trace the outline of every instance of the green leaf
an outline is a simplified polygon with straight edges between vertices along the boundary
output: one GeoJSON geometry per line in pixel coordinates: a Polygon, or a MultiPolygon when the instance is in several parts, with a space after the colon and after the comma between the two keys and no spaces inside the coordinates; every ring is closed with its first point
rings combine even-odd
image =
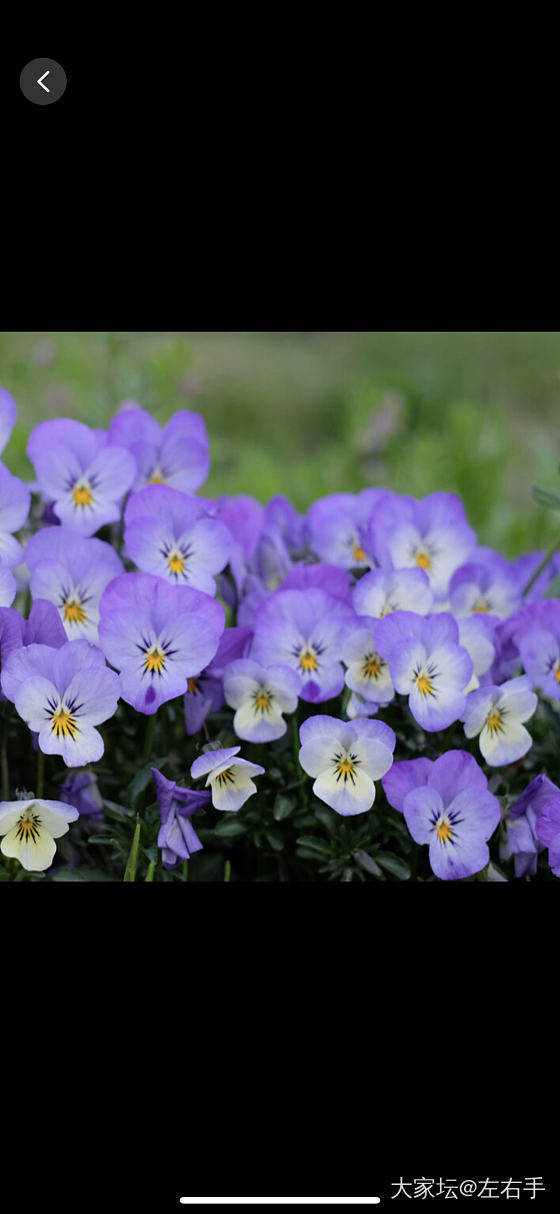
{"type": "Polygon", "coordinates": [[[331,853],[331,848],[330,844],[313,836],[301,835],[296,840],[297,847],[303,847],[317,855],[330,857],[331,853]]]}
{"type": "Polygon", "coordinates": [[[354,859],[368,872],[372,875],[382,878],[383,875],[381,870],[372,858],[365,851],[359,850],[354,853],[354,859]]]}
{"type": "Polygon", "coordinates": [[[276,821],[281,821],[288,817],[293,812],[296,803],[292,798],[288,797],[281,793],[278,793],[275,800],[273,810],[273,816],[276,821]]]}
{"type": "Polygon", "coordinates": [[[137,816],[137,821],[130,852],[123,879],[124,882],[135,882],[141,828],[141,824],[139,816],[137,816]]]}
{"type": "Polygon", "coordinates": [[[380,852],[375,852],[375,859],[380,865],[394,876],[401,880],[406,880],[410,878],[411,874],[409,866],[402,860],[390,853],[380,852]]]}
{"type": "Polygon", "coordinates": [[[238,819],[235,815],[226,817],[216,824],[214,831],[215,835],[222,838],[232,838],[237,837],[246,833],[246,828],[244,823],[238,819]]]}
{"type": "Polygon", "coordinates": [[[284,846],[284,839],[281,832],[270,829],[265,830],[265,836],[270,845],[274,850],[279,852],[283,850],[284,846]]]}
{"type": "Polygon", "coordinates": [[[544,599],[553,598],[560,598],[560,575],[556,575],[550,582],[544,595],[544,599]]]}
{"type": "Polygon", "coordinates": [[[93,835],[88,837],[88,844],[114,844],[118,842],[114,837],[106,835],[93,835]]]}
{"type": "Polygon", "coordinates": [[[533,500],[549,509],[556,510],[560,510],[560,496],[538,487],[533,487],[532,492],[533,500]]]}

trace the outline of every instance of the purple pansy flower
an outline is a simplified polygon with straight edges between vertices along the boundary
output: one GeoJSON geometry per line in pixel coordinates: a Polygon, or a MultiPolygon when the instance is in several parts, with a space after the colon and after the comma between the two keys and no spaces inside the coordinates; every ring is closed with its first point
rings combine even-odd
{"type": "Polygon", "coordinates": [[[475,533],[467,523],[463,504],[455,494],[436,492],[421,500],[389,494],[379,503],[372,517],[369,532],[371,550],[383,568],[399,569],[417,566],[426,570],[435,598],[446,598],[451,577],[459,567],[467,561],[476,543],[475,533]]]}
{"type": "Polygon", "coordinates": [[[61,800],[66,803],[75,806],[81,816],[86,816],[96,819],[103,819],[103,800],[98,785],[96,772],[88,770],[78,772],[78,773],[61,784],[60,789],[61,800]]]}
{"type": "Polygon", "coordinates": [[[384,776],[392,765],[396,738],[394,731],[383,722],[361,719],[345,722],[327,715],[317,715],[307,719],[300,728],[300,743],[299,762],[305,772],[314,778],[313,793],[341,815],[346,816],[362,813],[370,809],[375,799],[376,791],[374,782],[384,776]]]}
{"type": "Polygon", "coordinates": [[[457,620],[459,632],[459,643],[469,654],[473,663],[473,675],[465,690],[465,694],[478,688],[483,677],[488,675],[496,656],[495,629],[495,622],[484,615],[463,616],[457,620]]]}
{"type": "Polygon", "coordinates": [[[469,693],[462,717],[466,737],[471,738],[479,735],[480,750],[487,763],[492,766],[504,766],[522,758],[532,746],[532,739],[523,724],[536,710],[538,698],[531,688],[530,679],[525,675],[508,681],[500,686],[489,685],[469,693]]]}
{"type": "Polygon", "coordinates": [[[344,601],[318,589],[279,591],[261,606],[256,613],[254,623],[255,634],[250,656],[264,665],[289,665],[296,671],[300,680],[300,697],[309,702],[323,702],[339,694],[344,685],[344,674],[340,659],[341,645],[348,629],[356,619],[354,612],[344,601]]]}
{"type": "Polygon", "coordinates": [[[237,736],[244,740],[259,743],[271,741],[284,736],[287,726],[282,713],[293,713],[297,708],[300,680],[292,668],[283,665],[265,667],[253,659],[246,658],[232,662],[224,669],[223,682],[225,699],[229,706],[236,709],[232,726],[237,736]]]}
{"type": "Polygon", "coordinates": [[[409,695],[409,707],[414,717],[423,728],[430,732],[444,729],[461,716],[465,706],[465,691],[473,672],[472,660],[466,649],[460,645],[458,625],[451,615],[441,613],[425,618],[410,612],[398,612],[386,616],[376,624],[376,651],[388,662],[391,678],[398,693],[409,695]]]}
{"type": "Polygon", "coordinates": [[[20,480],[11,474],[5,466],[0,463],[0,565],[11,567],[17,565],[24,559],[22,546],[14,537],[14,533],[23,527],[28,517],[31,497],[29,488],[20,480]]]}
{"type": "Polygon", "coordinates": [[[543,845],[549,849],[549,864],[554,875],[560,878],[560,795],[548,801],[543,807],[535,825],[535,830],[538,838],[543,845]]]}
{"type": "Polygon", "coordinates": [[[228,562],[232,542],[230,533],[224,524],[209,515],[205,501],[164,485],[153,485],[133,494],[128,500],[124,517],[125,523],[124,542],[129,555],[140,570],[163,577],[172,585],[187,585],[214,596],[216,592],[214,575],[222,571],[228,562]]]}
{"type": "Polygon", "coordinates": [[[239,495],[235,496],[223,496],[214,504],[214,515],[229,529],[232,539],[229,563],[238,596],[240,597],[245,576],[251,569],[259,538],[262,532],[265,516],[264,506],[248,495],[239,495]]]}
{"type": "Polygon", "coordinates": [[[215,655],[202,673],[188,679],[187,691],[184,698],[185,723],[187,735],[197,734],[209,713],[218,711],[224,705],[223,674],[226,665],[239,658],[246,657],[249,651],[253,634],[250,628],[232,627],[223,632],[215,655]]]}
{"type": "Polygon", "coordinates": [[[402,812],[412,837],[420,845],[428,843],[430,863],[434,874],[444,880],[464,878],[482,870],[488,863],[490,858],[487,842],[500,822],[501,815],[499,801],[488,790],[486,777],[473,757],[464,751],[450,750],[434,761],[424,759],[395,763],[382,782],[389,803],[402,812]]]}
{"type": "Polygon", "coordinates": [[[162,826],[158,834],[157,842],[162,851],[163,866],[167,869],[173,869],[180,863],[187,860],[203,847],[189,818],[212,799],[210,791],[197,791],[181,787],[161,774],[157,768],[152,769],[162,826]]]}
{"type": "Polygon", "coordinates": [[[225,614],[221,605],[204,593],[187,587],[171,586],[161,578],[147,573],[127,573],[114,579],[105,590],[100,601],[99,637],[101,646],[108,660],[120,673],[120,693],[123,699],[144,714],[153,714],[161,704],[185,693],[188,678],[197,675],[209,662],[216,652],[225,624],[225,614]]]}
{"type": "Polygon", "coordinates": [[[387,705],[394,697],[394,689],[387,662],[377,652],[375,640],[377,622],[367,617],[357,617],[355,623],[349,627],[342,644],[341,657],[346,667],[345,684],[366,701],[372,701],[377,705],[387,705]]]}
{"type": "Polygon", "coordinates": [[[206,775],[206,786],[211,786],[212,802],[216,809],[236,812],[257,789],[251,777],[266,772],[263,767],[238,757],[240,746],[235,747],[216,749],[202,754],[192,763],[191,776],[195,781],[206,775]]]}
{"type": "Polygon", "coordinates": [[[8,442],[17,418],[17,408],[14,399],[4,388],[0,387],[0,453],[2,453],[8,442]]]}
{"type": "Polygon", "coordinates": [[[299,562],[294,564],[278,589],[284,590],[291,589],[306,590],[314,588],[323,590],[327,593],[343,600],[351,607],[352,601],[352,586],[350,574],[343,568],[321,562],[310,565],[299,562]]]}
{"type": "Polygon", "coordinates": [[[504,858],[513,853],[514,859],[515,874],[518,878],[537,873],[537,857],[544,847],[536,831],[536,824],[545,805],[555,797],[560,798],[560,789],[544,774],[540,774],[530,782],[526,789],[510,808],[506,817],[507,835],[507,851],[504,858]]]}
{"type": "MultiPolygon", "coordinates": [[[[58,649],[68,641],[56,609],[50,602],[38,599],[33,603],[28,620],[24,619],[20,612],[12,608],[0,608],[0,671],[5,665],[8,657],[13,650],[36,643],[47,645],[58,649]]],[[[0,689],[0,702],[7,698],[0,689]]]]}
{"type": "Polygon", "coordinates": [[[133,456],[123,447],[107,445],[106,431],[90,429],[87,425],[72,419],[53,419],[39,423],[32,432],[27,445],[27,454],[34,467],[41,490],[47,500],[54,502],[54,510],[61,523],[84,536],[91,536],[103,525],[117,520],[120,516],[120,503],[132,485],[136,471],[133,456]]]}
{"type": "Polygon", "coordinates": [[[542,603],[529,607],[524,613],[523,621],[516,630],[514,638],[523,666],[533,685],[555,700],[560,700],[560,601],[553,598],[542,603]]]}
{"type": "Polygon", "coordinates": [[[357,568],[366,568],[372,564],[370,552],[364,549],[364,536],[367,532],[367,525],[377,504],[387,496],[387,490],[376,488],[364,490],[357,494],[341,493],[332,494],[315,501],[307,512],[307,528],[310,547],[322,561],[348,569],[357,568]]]}
{"type": "Polygon", "coordinates": [[[147,410],[139,408],[129,408],[115,415],[109,427],[108,441],[110,446],[116,445],[129,450],[137,463],[133,486],[136,491],[149,484],[164,484],[186,493],[193,493],[205,482],[209,471],[210,461],[208,449],[208,437],[204,420],[199,414],[186,410],[175,413],[163,428],[147,410]]]}
{"type": "Polygon", "coordinates": [[[100,759],[104,750],[103,738],[94,727],[113,716],[118,704],[118,677],[107,668],[102,652],[84,639],[65,643],[59,650],[38,643],[13,650],[3,668],[1,677],[3,693],[15,704],[16,710],[32,731],[38,734],[38,746],[44,753],[61,755],[67,766],[78,767],[100,759]]]}
{"type": "Polygon", "coordinates": [[[427,615],[433,608],[433,595],[427,575],[422,568],[411,569],[393,570],[375,569],[365,574],[358,582],[353,591],[352,599],[354,608],[358,615],[379,618],[396,611],[411,611],[420,615],[427,615]]]}
{"type": "Polygon", "coordinates": [[[102,593],[111,580],[124,572],[122,561],[111,545],[96,538],[87,538],[64,526],[44,528],[29,539],[24,555],[30,570],[30,587],[33,598],[46,599],[55,605],[69,640],[84,638],[94,643],[98,643],[99,603],[102,593]]]}

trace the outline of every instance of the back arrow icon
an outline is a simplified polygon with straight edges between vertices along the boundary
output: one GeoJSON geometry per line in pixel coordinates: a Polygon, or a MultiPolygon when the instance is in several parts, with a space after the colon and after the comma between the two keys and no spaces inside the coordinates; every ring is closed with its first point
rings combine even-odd
{"type": "Polygon", "coordinates": [[[43,75],[39,78],[38,78],[37,82],[40,86],[42,88],[48,93],[50,93],[50,89],[46,85],[42,83],[45,79],[50,73],[50,69],[45,71],[43,75]]]}

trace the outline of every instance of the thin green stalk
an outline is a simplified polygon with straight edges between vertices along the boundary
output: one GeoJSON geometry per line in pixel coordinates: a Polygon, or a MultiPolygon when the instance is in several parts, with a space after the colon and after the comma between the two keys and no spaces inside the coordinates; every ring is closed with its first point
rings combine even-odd
{"type": "Polygon", "coordinates": [[[224,878],[224,882],[229,882],[231,875],[231,862],[228,860],[225,861],[224,878]]]}
{"type": "Polygon", "coordinates": [[[527,583],[522,592],[522,596],[525,597],[554,555],[560,548],[560,538],[557,538],[548,550],[532,576],[527,583]]]}
{"type": "Polygon", "coordinates": [[[156,867],[156,862],[150,861],[146,877],[144,882],[153,882],[155,869],[156,867]]]}
{"type": "Polygon", "coordinates": [[[188,881],[188,860],[185,860],[182,865],[183,879],[184,881],[188,881]]]}
{"type": "Polygon", "coordinates": [[[141,825],[139,813],[136,814],[136,826],[128,859],[123,879],[123,882],[134,882],[136,878],[136,872],[138,860],[141,825]]]}
{"type": "Polygon", "coordinates": [[[44,794],[44,778],[45,756],[41,749],[38,746],[37,757],[37,768],[36,785],[37,785],[35,793],[37,799],[43,798],[44,794]]]}

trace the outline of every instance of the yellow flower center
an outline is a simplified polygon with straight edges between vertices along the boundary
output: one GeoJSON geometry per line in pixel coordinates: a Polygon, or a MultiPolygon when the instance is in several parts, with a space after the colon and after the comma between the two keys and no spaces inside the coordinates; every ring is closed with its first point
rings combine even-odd
{"type": "Polygon", "coordinates": [[[356,543],[353,548],[353,556],[355,560],[360,561],[366,561],[366,555],[363,549],[359,543],[356,543]]]}
{"type": "Polygon", "coordinates": [[[199,690],[198,682],[196,678],[192,677],[188,678],[187,685],[187,692],[193,694],[198,694],[199,690]]]}
{"type": "Polygon", "coordinates": [[[437,836],[441,841],[445,842],[449,841],[452,837],[452,830],[450,824],[447,822],[442,820],[438,826],[436,832],[437,836]]]}
{"type": "Polygon", "coordinates": [[[164,668],[165,658],[165,654],[158,646],[154,646],[151,650],[146,653],[145,662],[146,669],[150,671],[159,673],[164,668]]]}
{"type": "Polygon", "coordinates": [[[560,684],[560,664],[556,667],[555,672],[555,678],[560,684]]]}
{"type": "Polygon", "coordinates": [[[345,785],[349,779],[354,786],[356,782],[355,777],[356,772],[356,768],[360,762],[355,754],[342,752],[334,756],[333,760],[337,783],[342,779],[345,785]]]}
{"type": "Polygon", "coordinates": [[[79,600],[80,599],[69,599],[64,603],[64,613],[66,622],[83,623],[86,619],[86,614],[79,600]]]}
{"type": "Polygon", "coordinates": [[[76,483],[73,488],[73,498],[76,506],[87,506],[93,504],[93,497],[90,486],[86,483],[82,484],[76,483]]]}
{"type": "Polygon", "coordinates": [[[36,843],[39,837],[40,833],[41,820],[39,816],[32,813],[30,806],[25,813],[20,818],[17,824],[16,835],[17,842],[26,842],[31,841],[36,843]]]}
{"type": "Polygon", "coordinates": [[[185,561],[183,555],[177,552],[174,552],[170,554],[168,563],[170,572],[175,573],[183,573],[185,568],[185,561]]]}
{"type": "Polygon", "coordinates": [[[385,663],[378,654],[371,654],[366,656],[363,668],[363,676],[369,678],[377,678],[381,670],[385,663]]]}
{"type": "Polygon", "coordinates": [[[490,609],[488,603],[484,600],[480,600],[473,606],[473,613],[487,613],[490,609]]]}
{"type": "Polygon", "coordinates": [[[308,647],[300,652],[299,664],[302,670],[307,671],[313,671],[318,669],[318,662],[315,654],[312,649],[308,647]]]}
{"type": "Polygon", "coordinates": [[[269,692],[263,689],[262,689],[255,695],[255,708],[263,713],[268,711],[270,707],[272,698],[269,692]]]}
{"type": "Polygon", "coordinates": [[[165,483],[163,475],[160,469],[156,467],[153,469],[148,481],[149,484],[163,484],[165,483]]]}
{"type": "Polygon", "coordinates": [[[503,726],[501,713],[498,709],[494,709],[487,719],[486,725],[491,734],[503,731],[503,726]]]}
{"type": "Polygon", "coordinates": [[[416,554],[415,559],[416,565],[425,570],[430,570],[432,563],[432,559],[429,553],[425,550],[419,550],[416,554]]]}
{"type": "Polygon", "coordinates": [[[432,681],[428,675],[424,674],[417,678],[417,688],[421,695],[434,695],[432,681]]]}
{"type": "Polygon", "coordinates": [[[75,740],[78,730],[74,716],[68,711],[61,707],[53,714],[52,721],[52,730],[58,738],[67,737],[75,740]]]}

